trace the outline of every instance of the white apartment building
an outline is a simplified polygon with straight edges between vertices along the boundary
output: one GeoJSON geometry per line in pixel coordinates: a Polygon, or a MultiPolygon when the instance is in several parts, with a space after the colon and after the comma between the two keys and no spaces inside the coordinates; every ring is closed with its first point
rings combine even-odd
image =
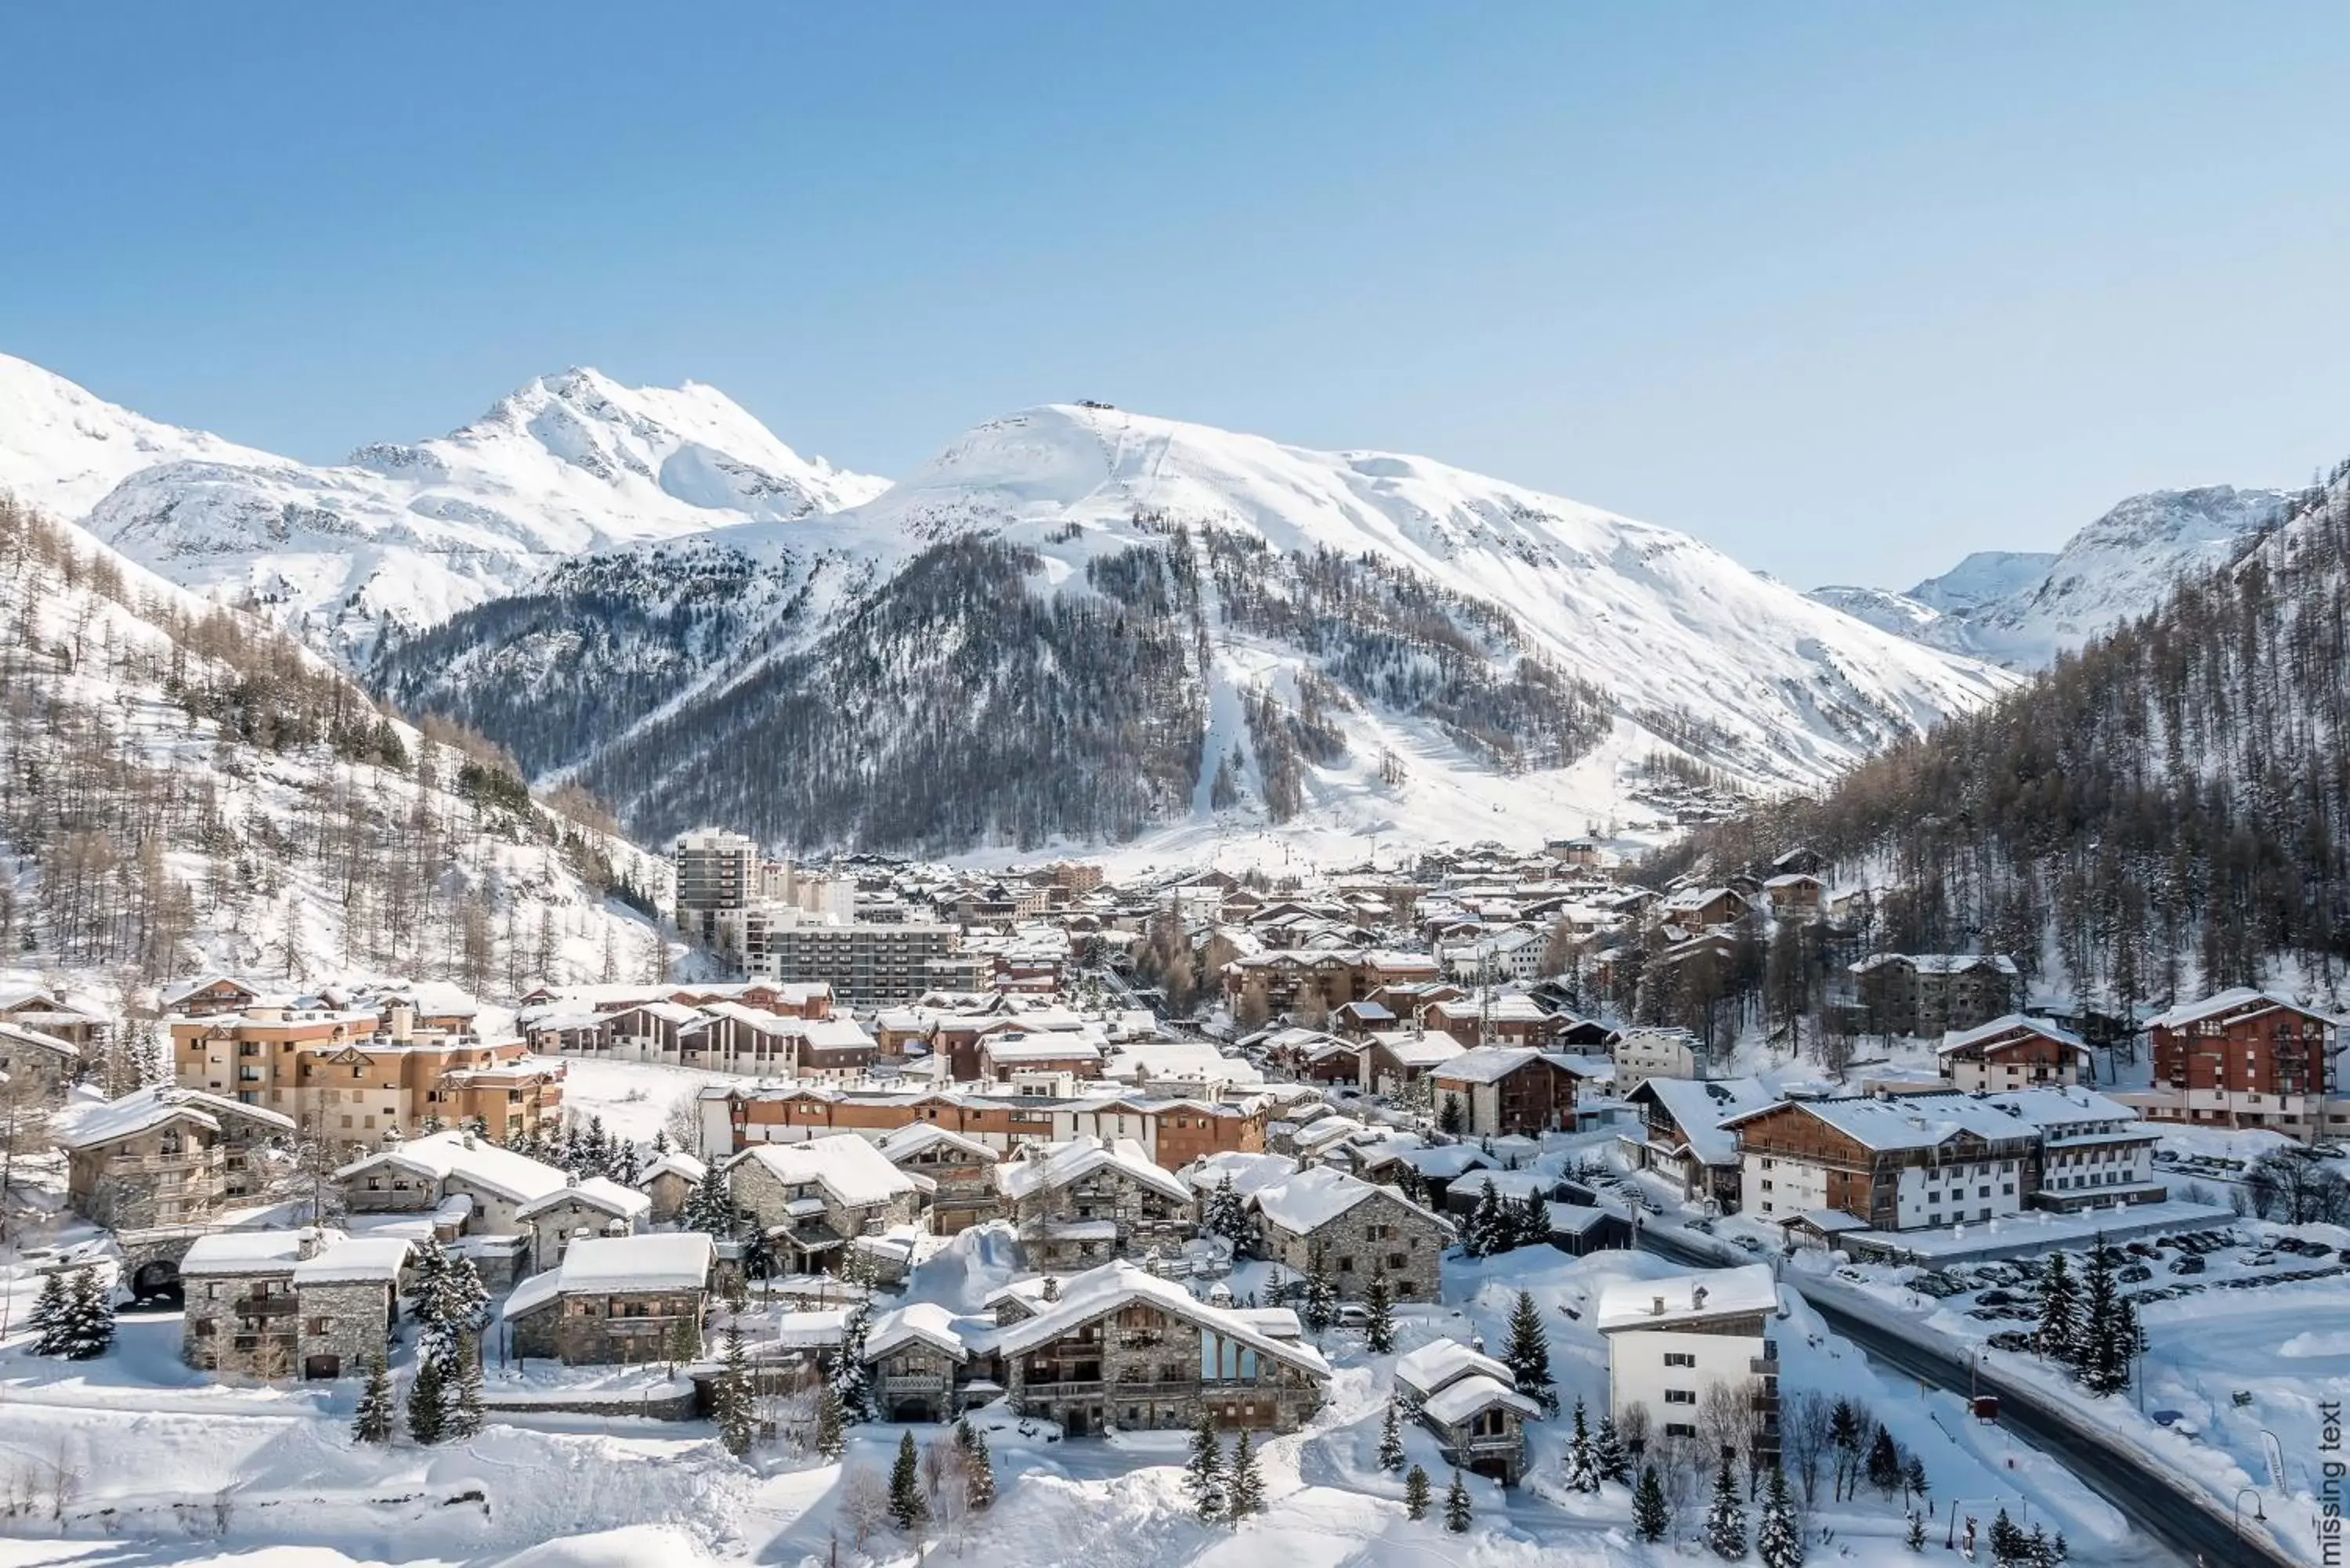
{"type": "Polygon", "coordinates": [[[1687,1030],[1643,1027],[1626,1030],[1608,1052],[1615,1064],[1615,1095],[1624,1098],[1648,1078],[1698,1079],[1710,1075],[1706,1048],[1687,1030]]]}
{"type": "Polygon", "coordinates": [[[1770,1331],[1779,1311],[1778,1290],[1769,1265],[1757,1264],[1646,1280],[1617,1279],[1604,1286],[1597,1305],[1596,1325],[1607,1342],[1611,1409],[1619,1431],[1644,1434],[1647,1447],[1697,1438],[1700,1413],[1712,1389],[1725,1387],[1750,1403],[1759,1428],[1773,1450],[1777,1441],[1777,1359],[1770,1331]]]}

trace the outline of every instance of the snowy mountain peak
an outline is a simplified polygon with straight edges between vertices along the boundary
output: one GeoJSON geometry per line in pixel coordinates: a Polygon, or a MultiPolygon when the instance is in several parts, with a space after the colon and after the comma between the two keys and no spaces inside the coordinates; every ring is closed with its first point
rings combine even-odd
{"type": "Polygon", "coordinates": [[[1817,588],[1812,597],[1893,633],[1932,647],[2020,669],[2041,668],[2120,620],[2153,608],[2182,576],[2233,560],[2265,528],[2279,518],[2295,493],[2221,486],[2141,493],[2126,499],[2071,538],[2060,553],[1976,552],[1946,574],[1922,581],[1908,593],[1839,586],[1817,588]]]}
{"type": "Polygon", "coordinates": [[[338,466],[317,467],[141,418],[27,362],[0,357],[0,484],[188,587],[264,609],[319,649],[363,663],[389,629],[411,633],[519,587],[578,552],[644,540],[681,538],[734,524],[798,520],[871,500],[887,482],[800,455],[723,393],[705,385],[632,389],[584,367],[535,379],[449,436],[411,443],[368,443],[338,466]]]}

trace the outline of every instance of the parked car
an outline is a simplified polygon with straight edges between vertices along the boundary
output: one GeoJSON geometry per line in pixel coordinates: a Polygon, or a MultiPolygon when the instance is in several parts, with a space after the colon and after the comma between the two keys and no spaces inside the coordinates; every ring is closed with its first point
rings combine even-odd
{"type": "Polygon", "coordinates": [[[2178,1259],[2169,1265],[2169,1270],[2173,1274],[2185,1275],[2200,1274],[2206,1271],[2206,1263],[2201,1256],[2189,1254],[2178,1259]]]}

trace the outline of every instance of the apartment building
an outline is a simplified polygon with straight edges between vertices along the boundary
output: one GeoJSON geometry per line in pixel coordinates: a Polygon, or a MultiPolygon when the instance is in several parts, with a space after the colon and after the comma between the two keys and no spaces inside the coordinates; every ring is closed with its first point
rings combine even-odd
{"type": "Polygon", "coordinates": [[[330,1141],[348,1146],[377,1144],[388,1135],[414,1133],[430,1126],[478,1126],[497,1140],[559,1119],[566,1066],[558,1060],[536,1056],[521,1038],[496,1040],[421,1025],[412,1004],[396,1001],[380,1010],[262,1003],[239,1011],[169,1017],[178,1084],[280,1112],[330,1141]]]}
{"type": "Polygon", "coordinates": [[[2168,1010],[2149,1021],[2157,1095],[2145,1102],[2149,1116],[2232,1127],[2264,1127],[2307,1139],[2329,1131],[2325,1099],[2337,1022],[2279,992],[2236,988],[2168,1010]]]}
{"type": "Polygon", "coordinates": [[[936,965],[952,961],[962,938],[960,927],[938,922],[828,923],[798,919],[793,910],[754,910],[746,920],[742,961],[746,974],[772,981],[789,983],[826,982],[841,1000],[862,1007],[907,1002],[933,988],[936,965]]]}
{"type": "Polygon", "coordinates": [[[1611,1409],[1618,1430],[1647,1449],[1698,1440],[1700,1409],[1722,1389],[1746,1409],[1765,1460],[1778,1449],[1778,1358],[1771,1330],[1780,1307],[1777,1287],[1768,1264],[1751,1265],[1663,1278],[1612,1280],[1603,1286],[1596,1310],[1596,1325],[1607,1344],[1611,1409]]]}
{"type": "Polygon", "coordinates": [[[2044,1021],[2010,1013],[1971,1029],[1952,1031],[1945,1034],[1937,1054],[1940,1075],[1960,1092],[2013,1090],[2035,1086],[2064,1086],[2085,1082],[2092,1075],[2091,1049],[2078,1037],[2044,1021]]]}
{"type": "Polygon", "coordinates": [[[2013,961],[2002,955],[1876,953],[1851,965],[1863,1028],[1882,1035],[1936,1036],[1972,1029],[2011,1012],[2019,997],[2020,975],[2013,961]]]}
{"type": "Polygon", "coordinates": [[[744,836],[712,828],[689,832],[676,839],[671,857],[675,877],[674,914],[678,929],[709,945],[718,944],[720,915],[743,909],[759,895],[761,857],[757,842],[744,836]]]}

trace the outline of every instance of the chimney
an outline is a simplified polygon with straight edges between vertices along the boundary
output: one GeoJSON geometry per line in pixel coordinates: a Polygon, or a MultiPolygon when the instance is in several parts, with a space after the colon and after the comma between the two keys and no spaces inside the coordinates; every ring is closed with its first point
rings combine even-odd
{"type": "Polygon", "coordinates": [[[1691,1295],[1692,1310],[1701,1310],[1709,1293],[1708,1288],[1700,1284],[1693,1287],[1691,1295]]]}
{"type": "Polygon", "coordinates": [[[1652,1297],[1652,1303],[1649,1315],[1661,1317],[1664,1314],[1666,1309],[1665,1298],[1660,1294],[1652,1297]]]}
{"type": "Polygon", "coordinates": [[[319,1249],[319,1235],[316,1229],[307,1228],[297,1234],[296,1250],[296,1261],[308,1261],[316,1256],[319,1249]]]}

